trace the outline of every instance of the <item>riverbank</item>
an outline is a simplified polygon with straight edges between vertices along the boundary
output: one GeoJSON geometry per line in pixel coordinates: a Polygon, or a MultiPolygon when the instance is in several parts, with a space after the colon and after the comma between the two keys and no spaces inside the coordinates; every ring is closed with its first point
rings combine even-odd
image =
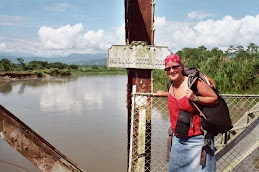
{"type": "Polygon", "coordinates": [[[8,72],[0,72],[0,80],[9,81],[25,80],[28,79],[36,79],[38,78],[37,74],[28,72],[14,71],[10,71],[8,72]]]}
{"type": "Polygon", "coordinates": [[[29,72],[25,71],[14,71],[0,72],[0,81],[11,81],[28,80],[41,78],[48,77],[55,77],[68,76],[73,75],[71,76],[82,75],[97,75],[95,74],[102,75],[108,75],[127,74],[126,70],[113,70],[115,69],[109,70],[107,67],[106,70],[100,70],[100,68],[92,70],[87,70],[83,68],[83,70],[81,67],[81,70],[73,70],[75,69],[67,70],[45,70],[41,70],[29,72]]]}

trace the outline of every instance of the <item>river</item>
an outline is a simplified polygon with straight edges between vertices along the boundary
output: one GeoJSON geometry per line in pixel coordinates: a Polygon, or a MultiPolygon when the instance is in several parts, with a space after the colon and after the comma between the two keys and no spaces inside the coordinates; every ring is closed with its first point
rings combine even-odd
{"type": "MultiPolygon", "coordinates": [[[[127,167],[127,124],[126,93],[127,75],[102,75],[83,75],[85,76],[57,78],[48,78],[37,80],[29,80],[10,82],[6,82],[0,81],[0,104],[16,116],[56,148],[86,171],[95,172],[119,172],[126,171],[127,167]]],[[[0,139],[0,171],[16,172],[26,171],[23,167],[32,172],[40,171],[2,139],[0,139]]]]}

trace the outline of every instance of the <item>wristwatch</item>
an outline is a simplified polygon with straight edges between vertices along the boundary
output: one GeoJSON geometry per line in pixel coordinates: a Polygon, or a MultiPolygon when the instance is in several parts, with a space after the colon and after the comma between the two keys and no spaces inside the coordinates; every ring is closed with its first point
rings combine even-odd
{"type": "Polygon", "coordinates": [[[195,102],[198,103],[199,101],[199,96],[196,96],[196,98],[195,102]]]}

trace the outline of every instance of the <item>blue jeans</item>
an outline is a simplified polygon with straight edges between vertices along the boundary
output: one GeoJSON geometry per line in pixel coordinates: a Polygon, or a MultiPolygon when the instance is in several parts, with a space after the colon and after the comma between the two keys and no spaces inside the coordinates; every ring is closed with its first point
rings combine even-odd
{"type": "Polygon", "coordinates": [[[173,137],[172,146],[170,154],[169,168],[168,172],[215,172],[216,170],[216,164],[214,148],[214,139],[210,139],[210,147],[207,148],[206,153],[206,165],[204,166],[200,165],[200,163],[201,151],[204,144],[204,137],[203,135],[199,135],[197,136],[186,138],[182,138],[175,136],[173,137]]]}

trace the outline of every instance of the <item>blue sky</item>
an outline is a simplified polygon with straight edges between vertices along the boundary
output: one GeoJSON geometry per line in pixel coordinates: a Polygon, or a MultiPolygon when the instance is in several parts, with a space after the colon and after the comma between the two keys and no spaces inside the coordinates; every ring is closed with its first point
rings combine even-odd
{"type": "MultiPolygon", "coordinates": [[[[32,54],[36,56],[44,56],[48,57],[61,56],[65,56],[74,53],[106,53],[108,48],[112,45],[125,45],[124,14],[124,0],[23,0],[1,0],[0,5],[0,53],[32,54]]],[[[155,0],[155,45],[162,46],[168,46],[173,53],[185,47],[197,48],[202,45],[209,49],[216,47],[225,50],[231,45],[245,47],[250,43],[254,43],[259,46],[259,0],[160,0],[155,0]]]]}

